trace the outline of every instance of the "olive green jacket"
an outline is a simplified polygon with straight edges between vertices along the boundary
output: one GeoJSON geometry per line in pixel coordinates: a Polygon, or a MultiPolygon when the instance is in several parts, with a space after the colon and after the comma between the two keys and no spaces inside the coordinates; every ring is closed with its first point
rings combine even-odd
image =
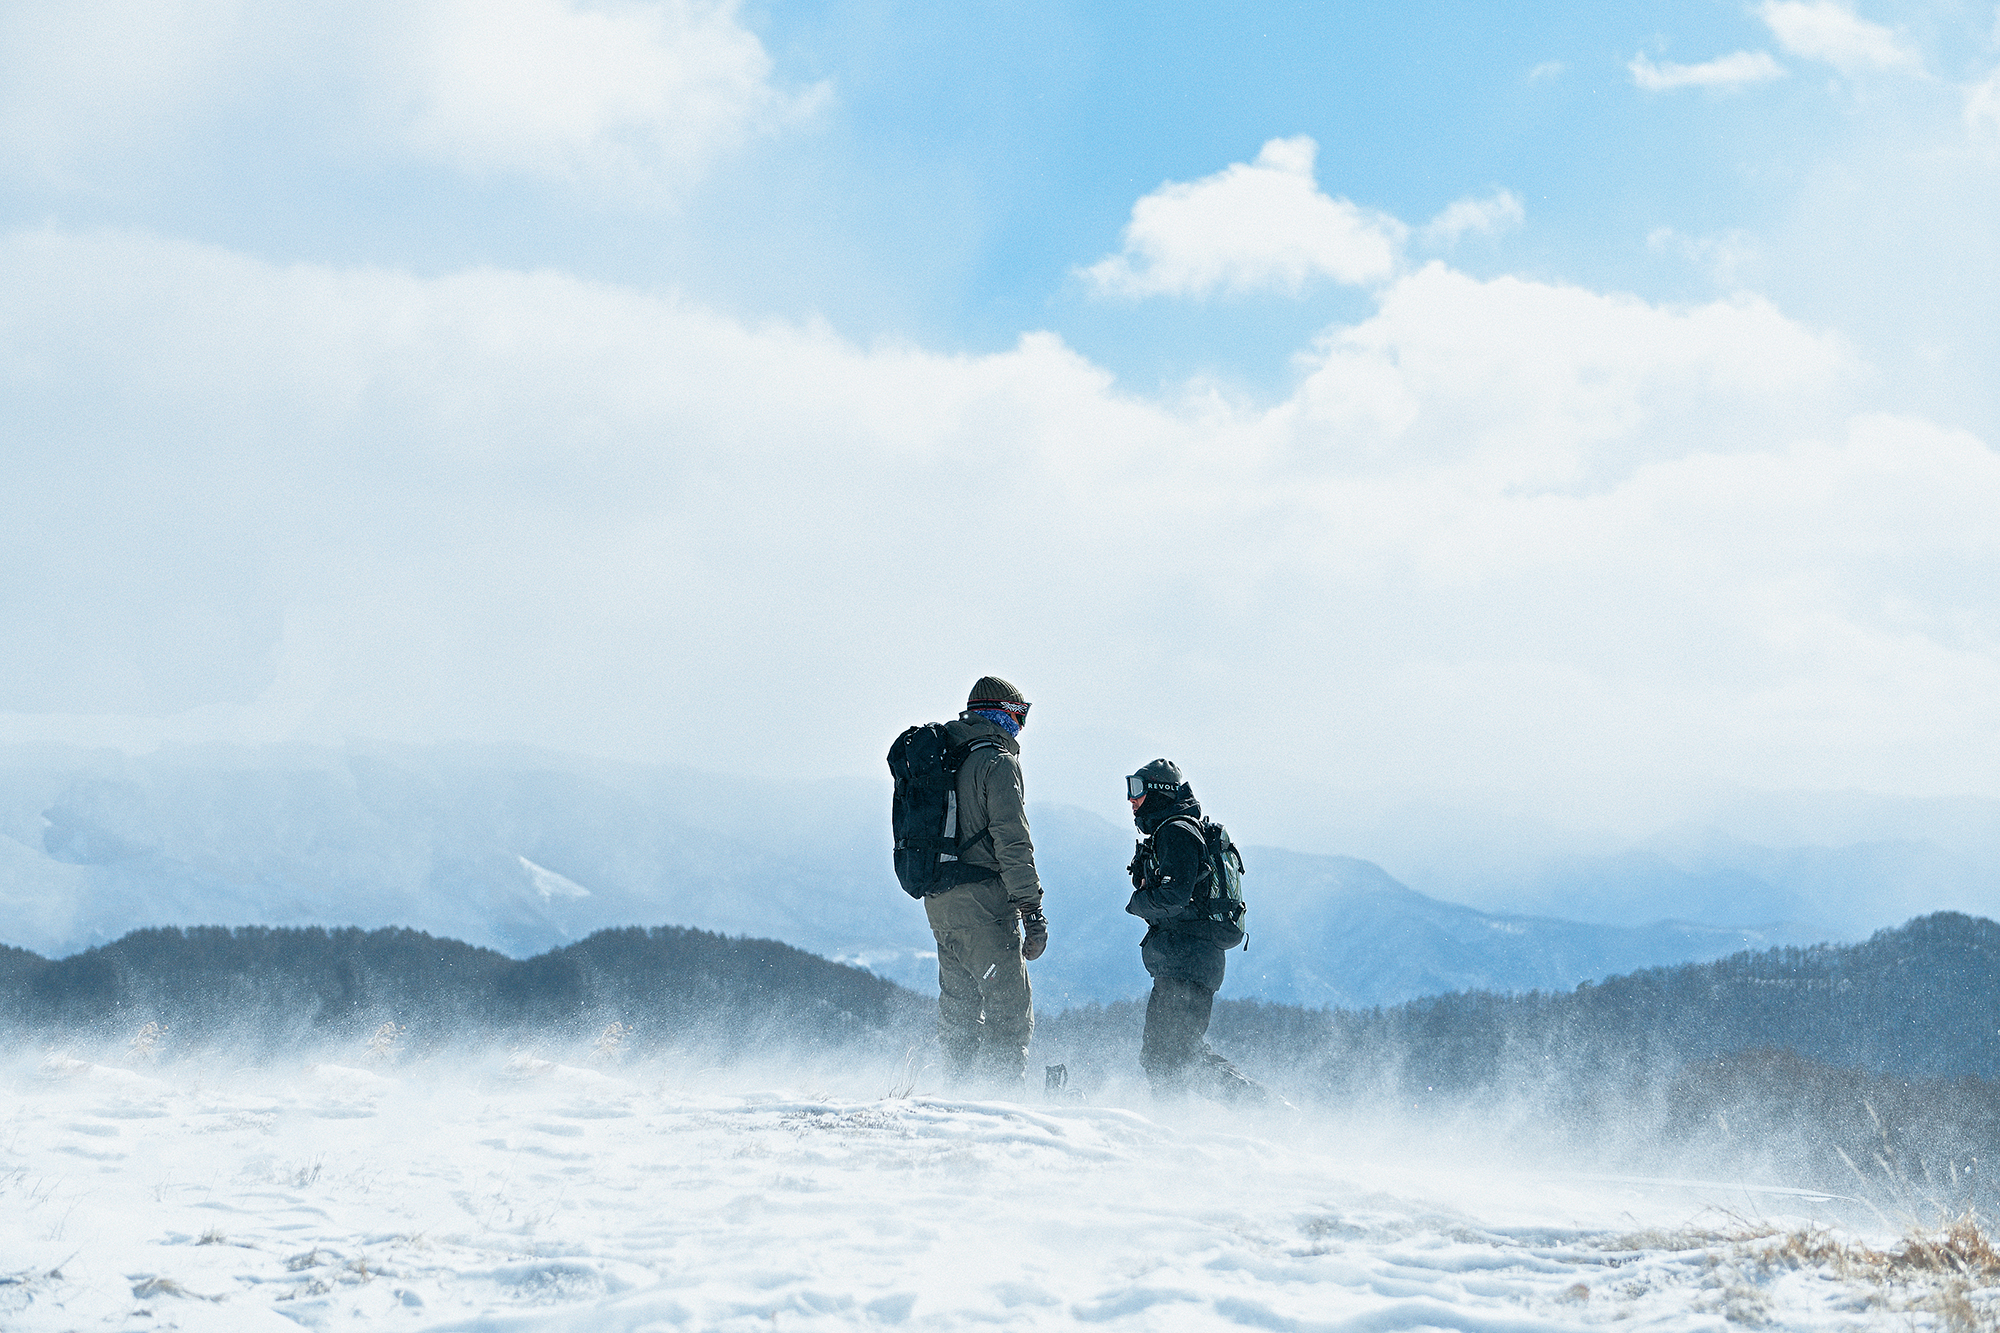
{"type": "Polygon", "coordinates": [[[1008,902],[1016,907],[1039,907],[1042,895],[1025,807],[1018,741],[996,724],[968,713],[945,725],[948,742],[955,747],[971,741],[991,743],[969,753],[957,776],[959,855],[965,863],[993,870],[1004,888],[1008,902]]]}

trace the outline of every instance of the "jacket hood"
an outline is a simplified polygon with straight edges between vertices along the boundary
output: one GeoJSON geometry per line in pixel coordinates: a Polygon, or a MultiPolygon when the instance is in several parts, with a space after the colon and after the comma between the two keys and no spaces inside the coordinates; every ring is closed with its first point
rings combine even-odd
{"type": "Polygon", "coordinates": [[[1143,835],[1150,837],[1164,824],[1177,817],[1186,817],[1199,821],[1202,815],[1200,802],[1191,793],[1171,802],[1151,796],[1134,815],[1134,822],[1143,835]]]}
{"type": "Polygon", "coordinates": [[[945,724],[946,735],[950,744],[955,747],[974,741],[990,741],[1015,756],[1021,752],[1019,742],[1002,727],[967,710],[954,721],[945,724]]]}

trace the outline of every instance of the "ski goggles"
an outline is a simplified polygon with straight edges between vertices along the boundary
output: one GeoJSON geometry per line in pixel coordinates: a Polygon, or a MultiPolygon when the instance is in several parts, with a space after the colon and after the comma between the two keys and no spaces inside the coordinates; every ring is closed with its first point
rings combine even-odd
{"type": "Polygon", "coordinates": [[[1129,775],[1126,779],[1129,800],[1136,800],[1144,798],[1147,794],[1145,784],[1142,778],[1137,775],[1129,775]]]}
{"type": "Polygon", "coordinates": [[[979,700],[970,703],[969,708],[976,710],[996,710],[1006,712],[1019,724],[1024,725],[1031,706],[1028,702],[979,700]]]}

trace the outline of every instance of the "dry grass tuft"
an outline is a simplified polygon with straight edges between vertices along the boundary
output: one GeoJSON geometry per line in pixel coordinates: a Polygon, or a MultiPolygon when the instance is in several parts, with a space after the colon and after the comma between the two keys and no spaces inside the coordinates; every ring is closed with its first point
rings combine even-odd
{"type": "Polygon", "coordinates": [[[153,1299],[164,1296],[201,1301],[219,1301],[221,1297],[205,1295],[188,1289],[174,1279],[163,1276],[145,1276],[133,1282],[131,1289],[133,1297],[142,1300],[153,1299]]]}
{"type": "Polygon", "coordinates": [[[406,1026],[390,1021],[382,1024],[371,1037],[367,1045],[366,1058],[378,1062],[388,1062],[394,1060],[399,1053],[398,1043],[407,1032],[406,1026]]]}
{"type": "Polygon", "coordinates": [[[1978,1216],[1969,1210],[1932,1227],[1911,1227],[1900,1244],[1884,1251],[1843,1240],[1824,1230],[1810,1229],[1791,1232],[1753,1256],[1759,1267],[1818,1268],[1878,1289],[1891,1308],[1934,1313],[1947,1333],[2000,1333],[2000,1305],[1974,1303],[1973,1293],[2000,1278],[2000,1254],[1978,1216]]]}
{"type": "Polygon", "coordinates": [[[158,1048],[168,1031],[164,1025],[156,1021],[149,1021],[128,1041],[128,1047],[134,1059],[143,1062],[152,1062],[158,1059],[158,1048]]]}
{"type": "Polygon", "coordinates": [[[1988,1278],[2000,1276],[2000,1256],[1976,1215],[1970,1209],[1928,1233],[1914,1230],[1900,1247],[1884,1258],[1897,1271],[1937,1273],[1970,1278],[1988,1278]]]}
{"type": "Polygon", "coordinates": [[[606,1026],[593,1045],[593,1058],[605,1063],[613,1063],[623,1059],[627,1052],[627,1044],[634,1030],[632,1026],[621,1021],[614,1021],[606,1026]]]}
{"type": "MultiPolygon", "coordinates": [[[[1842,1239],[1822,1229],[1804,1229],[1785,1234],[1776,1245],[1757,1251],[1757,1257],[1766,1264],[1791,1268],[1824,1267],[1846,1276],[1878,1281],[1909,1282],[1932,1276],[1968,1278],[2000,1278],[2000,1255],[1976,1214],[1968,1211],[1933,1228],[1913,1227],[1899,1245],[1884,1252],[1842,1239]]],[[[1739,1244],[1756,1238],[1740,1237],[1739,1244]]]]}
{"type": "MultiPolygon", "coordinates": [[[[1859,1288],[1868,1308],[1934,1315],[1944,1333],[2000,1333],[2000,1255],[1986,1221],[1969,1209],[1931,1225],[1911,1225],[1898,1244],[1878,1250],[1817,1226],[1787,1231],[1742,1220],[1726,1230],[1689,1227],[1675,1232],[1645,1231],[1619,1237],[1605,1247],[1612,1251],[1708,1252],[1707,1267],[1721,1303],[1712,1307],[1734,1321],[1755,1324],[1768,1317],[1769,1295],[1763,1290],[1777,1273],[1804,1270],[1821,1272],[1859,1288]]],[[[1559,1299],[1578,1299],[1566,1290],[1559,1299]]]]}
{"type": "Polygon", "coordinates": [[[913,1095],[921,1072],[918,1063],[918,1047],[912,1046],[907,1051],[898,1067],[887,1096],[891,1100],[904,1100],[913,1095]]]}
{"type": "Polygon", "coordinates": [[[1990,1308],[1984,1311],[1972,1303],[1965,1282],[1952,1282],[1938,1292],[1932,1302],[1931,1308],[1937,1313],[1947,1333],[1987,1333],[1996,1326],[1995,1314],[1990,1308]]]}
{"type": "Polygon", "coordinates": [[[1756,1240],[1778,1234],[1777,1229],[1742,1223],[1727,1230],[1720,1230],[1688,1227],[1670,1231],[1651,1229],[1621,1235],[1610,1242],[1608,1248],[1615,1251],[1640,1251],[1651,1250],[1675,1253],[1715,1248],[1719,1246],[1756,1240]]]}
{"type": "MultiPolygon", "coordinates": [[[[1842,1277],[1871,1279],[1886,1275],[1887,1255],[1841,1238],[1829,1231],[1809,1227],[1781,1235],[1774,1244],[1755,1251],[1754,1257],[1762,1267],[1795,1270],[1810,1268],[1826,1269],[1842,1277]]],[[[1737,1243],[1744,1244],[1754,1238],[1743,1238],[1737,1243]]]]}

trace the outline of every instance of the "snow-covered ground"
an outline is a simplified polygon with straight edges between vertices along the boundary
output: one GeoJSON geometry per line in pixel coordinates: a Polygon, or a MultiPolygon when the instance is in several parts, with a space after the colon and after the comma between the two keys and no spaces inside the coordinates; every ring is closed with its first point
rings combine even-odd
{"type": "Polygon", "coordinates": [[[1936,1314],[1902,1309],[1911,1293],[1778,1255],[1785,1236],[1744,1241],[1697,1233],[1880,1226],[1842,1200],[1776,1190],[1593,1177],[1586,1163],[1532,1166],[1490,1160],[1476,1130],[1424,1131],[1284,1109],[1251,1117],[1155,1106],[1134,1090],[1108,1090],[1097,1104],[1021,1103],[895,1092],[908,1075],[893,1068],[704,1068],[695,1060],[591,1069],[503,1053],[454,1064],[116,1067],[27,1051],[0,1083],[0,1327],[8,1330],[382,1328],[625,1330],[891,1327],[1324,1330],[1640,1328],[1721,1329],[1733,1321],[1790,1328],[1943,1327],[1936,1314]]]}

